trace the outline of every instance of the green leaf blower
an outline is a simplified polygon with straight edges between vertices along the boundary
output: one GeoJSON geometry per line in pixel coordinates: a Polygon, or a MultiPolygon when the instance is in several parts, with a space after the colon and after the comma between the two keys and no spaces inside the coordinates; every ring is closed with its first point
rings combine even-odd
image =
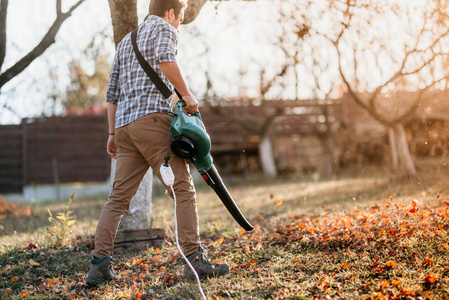
{"type": "Polygon", "coordinates": [[[174,113],[175,116],[171,124],[170,134],[171,144],[171,149],[175,155],[186,160],[195,167],[208,184],[215,192],[236,221],[247,231],[251,231],[253,227],[246,219],[231,196],[213,164],[212,158],[210,154],[211,144],[210,138],[207,133],[199,112],[190,116],[185,113],[182,108],[186,104],[182,100],[175,104],[174,113]]]}

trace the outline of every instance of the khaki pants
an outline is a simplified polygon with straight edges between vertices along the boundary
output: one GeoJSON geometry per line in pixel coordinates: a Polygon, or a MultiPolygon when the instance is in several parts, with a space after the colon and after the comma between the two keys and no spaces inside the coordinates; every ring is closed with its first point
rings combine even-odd
{"type": "MultiPolygon", "coordinates": [[[[159,169],[167,153],[167,145],[170,122],[170,115],[161,113],[153,113],[138,119],[123,127],[116,129],[115,134],[115,140],[118,150],[115,178],[111,194],[103,209],[96,229],[95,248],[91,253],[95,257],[102,257],[111,254],[117,230],[122,216],[129,208],[130,203],[137,190],[140,183],[150,166],[155,175],[161,180],[159,169]]],[[[175,182],[173,186],[177,201],[177,216],[179,237],[184,255],[189,255],[199,251],[200,245],[196,195],[188,164],[182,159],[174,155],[170,150],[170,159],[169,163],[175,175],[175,182]]],[[[166,187],[169,193],[173,197],[171,189],[166,187]]]]}

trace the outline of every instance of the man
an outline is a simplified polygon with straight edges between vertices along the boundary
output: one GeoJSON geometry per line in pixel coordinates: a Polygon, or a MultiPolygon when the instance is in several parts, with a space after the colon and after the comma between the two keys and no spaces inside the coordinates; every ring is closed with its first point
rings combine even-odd
{"type": "MultiPolygon", "coordinates": [[[[107,144],[107,152],[112,158],[117,160],[115,178],[111,194],[103,208],[97,227],[95,241],[95,248],[92,252],[91,263],[86,283],[96,285],[118,279],[111,267],[111,254],[115,237],[121,217],[129,207],[130,202],[149,166],[162,182],[159,171],[167,152],[167,142],[171,119],[170,115],[173,98],[165,99],[140,66],[132,49],[131,34],[128,34],[118,45],[111,71],[106,99],[108,107],[109,137],[107,144]]],[[[186,104],[186,112],[195,113],[198,109],[198,102],[186,85],[176,61],[176,51],[178,36],[177,29],[182,21],[186,4],[180,0],[152,0],[149,6],[149,17],[138,27],[137,44],[140,52],[169,88],[173,91],[173,86],[178,90],[186,104]]],[[[177,216],[179,236],[183,251],[200,277],[221,276],[229,273],[229,266],[225,264],[213,264],[209,262],[202,250],[200,241],[195,189],[189,171],[189,167],[183,159],[177,157],[170,152],[170,163],[175,176],[174,190],[177,198],[177,216]]],[[[194,274],[186,264],[184,270],[184,278],[195,279],[194,274]]],[[[168,187],[169,194],[173,197],[168,187]]]]}

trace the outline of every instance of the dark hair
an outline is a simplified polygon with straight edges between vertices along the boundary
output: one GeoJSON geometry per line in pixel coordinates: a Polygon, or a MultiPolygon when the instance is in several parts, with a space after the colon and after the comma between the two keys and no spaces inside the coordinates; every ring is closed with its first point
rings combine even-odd
{"type": "Polygon", "coordinates": [[[155,15],[160,17],[164,17],[165,13],[171,9],[174,9],[175,17],[179,16],[180,13],[183,8],[187,8],[187,3],[182,0],[151,0],[150,4],[149,5],[149,15],[155,15]]]}

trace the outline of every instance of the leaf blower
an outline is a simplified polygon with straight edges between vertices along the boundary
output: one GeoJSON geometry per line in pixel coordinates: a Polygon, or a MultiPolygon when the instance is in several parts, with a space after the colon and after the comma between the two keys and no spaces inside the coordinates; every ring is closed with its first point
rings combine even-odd
{"type": "Polygon", "coordinates": [[[197,169],[206,182],[215,192],[236,221],[247,231],[251,231],[253,227],[246,219],[231,196],[213,164],[213,160],[210,153],[211,145],[210,137],[207,133],[199,112],[192,115],[187,115],[182,108],[186,103],[182,101],[178,101],[175,106],[174,111],[175,116],[171,124],[170,134],[171,148],[174,154],[179,157],[185,159],[197,169]]]}

